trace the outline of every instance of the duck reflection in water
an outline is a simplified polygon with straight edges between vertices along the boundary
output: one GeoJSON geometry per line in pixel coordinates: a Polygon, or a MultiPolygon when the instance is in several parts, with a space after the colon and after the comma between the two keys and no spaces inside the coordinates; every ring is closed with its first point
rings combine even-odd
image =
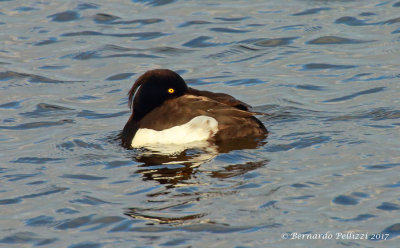
{"type": "MultiPolygon", "coordinates": [[[[140,219],[153,221],[164,224],[173,224],[192,223],[204,218],[208,214],[205,212],[201,212],[193,214],[188,214],[184,211],[176,211],[179,209],[198,201],[212,197],[220,197],[227,194],[237,194],[235,189],[204,189],[209,180],[202,178],[205,175],[218,180],[223,180],[235,177],[238,177],[237,184],[242,184],[240,176],[267,165],[269,159],[261,159],[258,161],[247,161],[240,163],[228,163],[224,162],[222,166],[215,168],[213,159],[219,155],[227,154],[236,150],[255,149],[265,144],[263,140],[245,139],[241,139],[231,143],[209,144],[202,147],[188,148],[180,152],[173,154],[165,154],[145,149],[135,150],[132,159],[138,162],[142,163],[135,172],[141,174],[144,181],[152,180],[164,185],[164,189],[159,190],[154,193],[147,193],[148,201],[142,207],[138,206],[128,208],[124,214],[135,219],[140,219]],[[184,189],[183,192],[177,192],[177,189],[184,189]],[[186,192],[185,188],[189,188],[193,189],[186,192]],[[191,191],[196,188],[202,189],[200,190],[191,191]]],[[[213,223],[209,228],[216,228],[213,223]]],[[[235,159],[233,155],[230,159],[235,159]]]]}
{"type": "MultiPolygon", "coordinates": [[[[133,160],[142,163],[141,168],[135,172],[142,174],[144,180],[155,180],[162,184],[168,184],[171,186],[181,183],[191,178],[196,171],[196,168],[203,164],[211,161],[220,154],[227,153],[236,150],[255,149],[265,144],[266,142],[262,140],[251,139],[247,138],[233,140],[235,142],[224,142],[216,144],[212,144],[208,142],[196,143],[197,146],[185,148],[178,152],[174,153],[165,153],[151,149],[142,148],[142,149],[136,151],[133,160]]],[[[244,164],[233,164],[215,172],[210,172],[210,176],[218,178],[219,177],[224,178],[241,174],[266,164],[268,160],[263,160],[259,162],[248,162],[244,164]]]]}

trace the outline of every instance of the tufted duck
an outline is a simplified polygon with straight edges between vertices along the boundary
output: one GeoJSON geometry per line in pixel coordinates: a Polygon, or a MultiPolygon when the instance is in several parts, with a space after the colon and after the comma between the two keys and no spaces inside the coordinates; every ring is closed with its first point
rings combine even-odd
{"type": "Polygon", "coordinates": [[[137,79],[129,92],[129,103],[132,113],[121,134],[123,146],[128,148],[135,147],[141,147],[154,144],[181,144],[200,141],[212,141],[217,142],[236,138],[257,137],[263,138],[269,133],[265,127],[249,110],[250,106],[227,94],[196,90],[187,86],[185,82],[176,72],[166,69],[154,69],[146,72],[137,79]]]}

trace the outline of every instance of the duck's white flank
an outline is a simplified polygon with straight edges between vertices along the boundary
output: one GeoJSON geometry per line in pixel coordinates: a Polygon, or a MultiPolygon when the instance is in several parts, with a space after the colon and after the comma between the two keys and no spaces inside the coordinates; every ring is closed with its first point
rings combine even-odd
{"type": "Polygon", "coordinates": [[[147,145],[156,144],[181,144],[199,141],[206,140],[213,136],[217,133],[218,129],[218,123],[216,119],[208,116],[197,116],[185,124],[160,131],[144,128],[138,129],[132,141],[132,147],[142,147],[147,145]]]}

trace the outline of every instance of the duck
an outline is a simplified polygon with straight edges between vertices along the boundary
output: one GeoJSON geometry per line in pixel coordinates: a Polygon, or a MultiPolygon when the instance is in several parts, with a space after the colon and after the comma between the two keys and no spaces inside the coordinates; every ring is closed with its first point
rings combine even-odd
{"type": "Polygon", "coordinates": [[[196,142],[214,142],[231,141],[238,138],[264,138],[268,135],[268,131],[262,122],[253,115],[257,114],[250,110],[251,106],[227,94],[195,89],[188,86],[183,78],[177,73],[168,69],[154,69],[146,72],[137,79],[128,93],[129,104],[131,114],[121,133],[122,146],[128,148],[139,148],[156,144],[161,145],[172,145],[196,142]]]}

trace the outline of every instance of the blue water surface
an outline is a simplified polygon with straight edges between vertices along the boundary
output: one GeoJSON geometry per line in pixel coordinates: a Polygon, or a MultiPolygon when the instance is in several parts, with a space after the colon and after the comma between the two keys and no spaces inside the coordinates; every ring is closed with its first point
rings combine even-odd
{"type": "Polygon", "coordinates": [[[398,247],[400,234],[400,4],[399,0],[329,1],[308,0],[256,1],[137,0],[127,1],[0,1],[0,247],[60,247],[73,248],[150,247],[398,247]],[[116,138],[129,117],[127,93],[137,77],[148,69],[169,68],[181,74],[191,87],[230,94],[252,105],[271,134],[266,140],[254,143],[195,148],[171,155],[142,150],[129,150],[122,148],[116,138]],[[322,234],[333,233],[330,239],[290,239],[292,234],[322,234]],[[367,234],[364,239],[336,238],[335,233],[351,233],[367,234]],[[372,238],[377,233],[388,234],[384,240],[372,238]]]}

